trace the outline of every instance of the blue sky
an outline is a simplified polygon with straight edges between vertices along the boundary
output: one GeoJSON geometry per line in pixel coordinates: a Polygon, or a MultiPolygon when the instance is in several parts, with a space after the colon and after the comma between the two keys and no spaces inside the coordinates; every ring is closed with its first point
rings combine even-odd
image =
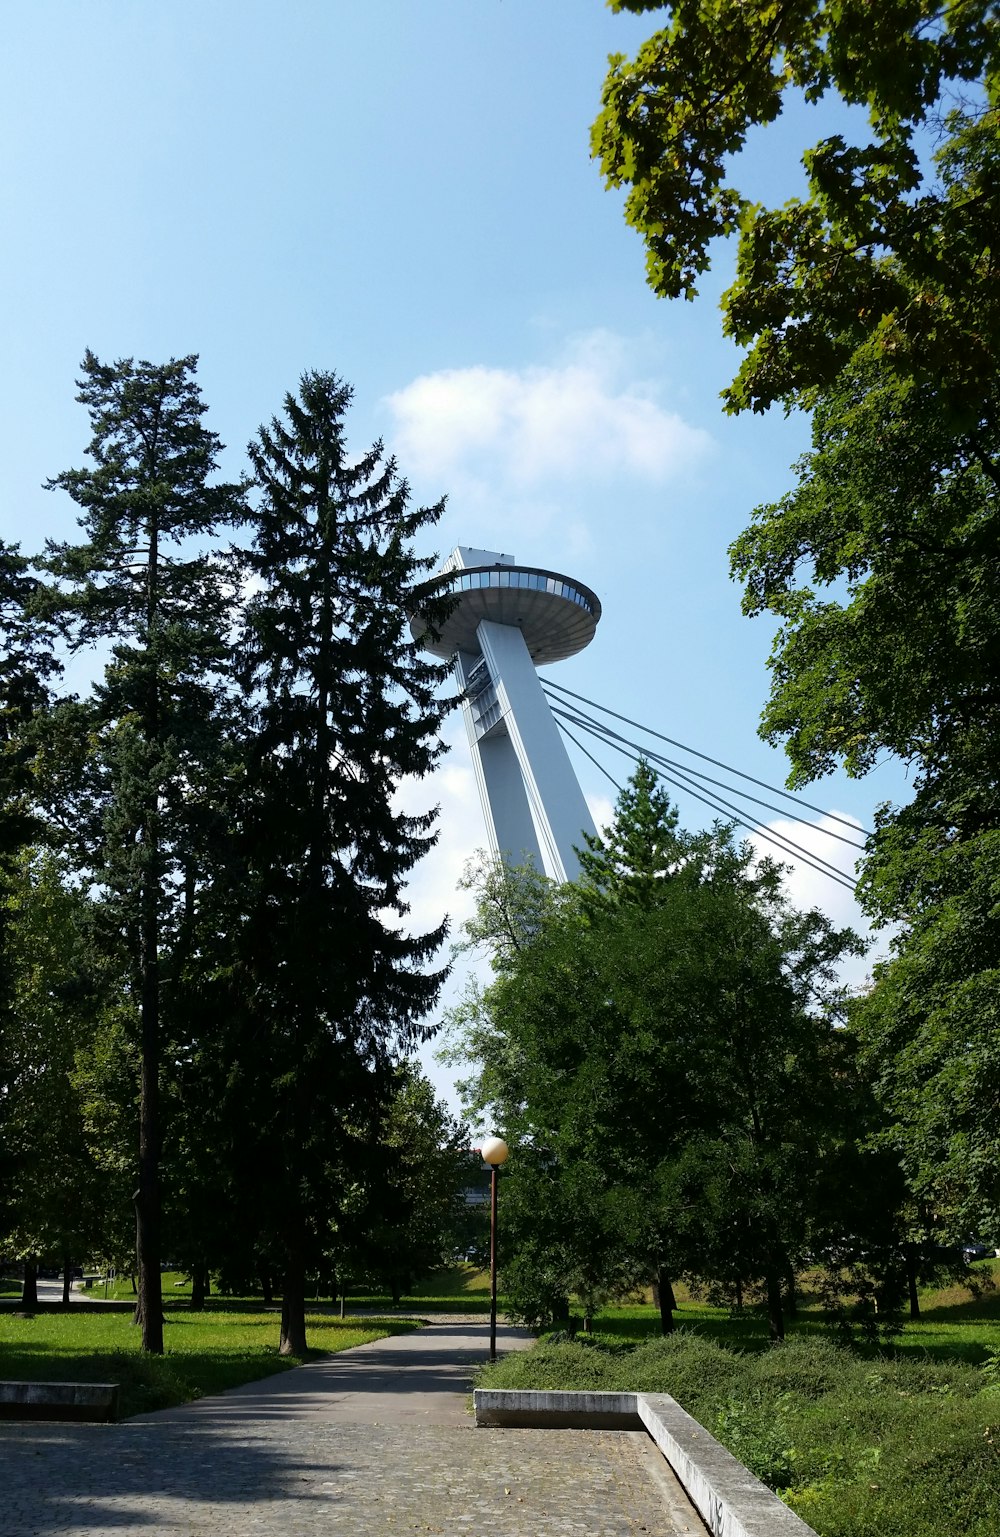
{"type": "MultiPolygon", "coordinates": [[[[41,483],[81,459],[88,425],[72,384],[83,352],[160,360],[197,351],[211,424],[227,444],[226,470],[241,470],[245,443],[306,368],[334,369],[356,388],[349,437],[360,453],[376,435],[386,438],[420,501],[450,500],[435,546],[444,555],[458,542],[510,551],[521,561],[567,571],[598,591],[605,613],[592,647],[552,672],[560,682],[769,781],[784,780],[784,759],[754,735],[767,684],[768,625],[742,619],[725,552],[755,506],[792,485],[791,464],[807,443],[805,422],[780,416],[726,419],[718,397],[739,359],[720,335],[717,301],[731,274],[732,252],[723,248],[696,304],[663,303],[645,287],[643,250],[589,158],[587,141],[610,51],[632,52],[656,18],[616,17],[597,0],[176,0],[37,0],[8,14],[0,73],[0,138],[6,235],[0,255],[5,363],[0,380],[0,515],[5,536],[31,549],[72,532],[73,508],[41,483]]],[[[416,919],[465,910],[454,884],[463,861],[485,836],[459,723],[446,769],[417,795],[443,803],[442,842],[413,887],[416,919]]],[[[749,146],[743,183],[754,197],[784,199],[800,189],[799,148],[844,124],[825,107],[797,109],[749,146]]],[[[836,776],[811,789],[810,799],[870,826],[875,803],[907,792],[892,765],[856,785],[836,776]]],[[[841,918],[852,912],[846,892],[799,871],[792,889],[841,918]]],[[[584,759],[579,777],[600,813],[610,788],[584,759]]],[[[680,797],[684,821],[700,826],[709,814],[680,797]]]]}

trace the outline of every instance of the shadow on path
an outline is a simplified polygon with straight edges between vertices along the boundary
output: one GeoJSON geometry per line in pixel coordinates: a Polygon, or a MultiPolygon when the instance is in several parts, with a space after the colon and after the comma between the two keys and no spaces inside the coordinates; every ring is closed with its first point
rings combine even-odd
{"type": "MultiPolygon", "coordinates": [[[[467,1401],[475,1371],[488,1357],[489,1323],[453,1323],[428,1325],[410,1334],[389,1337],[307,1364],[280,1375],[242,1385],[223,1395],[140,1417],[155,1422],[186,1420],[226,1424],[239,1420],[321,1419],[336,1423],[398,1423],[419,1420],[425,1423],[456,1426],[471,1424],[467,1401]]],[[[502,1352],[527,1346],[533,1339],[531,1332],[504,1326],[498,1330],[498,1347],[502,1352]]]]}
{"type": "MultiPolygon", "coordinates": [[[[141,1415],[114,1426],[0,1424],[0,1537],[58,1534],[88,1537],[99,1532],[213,1532],[216,1537],[318,1530],[315,1501],[322,1501],[327,1511],[354,1497],[372,1437],[403,1435],[415,1447],[423,1443],[423,1467],[434,1468],[434,1438],[474,1427],[466,1404],[473,1374],[488,1352],[488,1324],[450,1322],[374,1342],[182,1407],[141,1415]]],[[[498,1341],[503,1351],[530,1343],[528,1332],[501,1328],[498,1341]]]]}

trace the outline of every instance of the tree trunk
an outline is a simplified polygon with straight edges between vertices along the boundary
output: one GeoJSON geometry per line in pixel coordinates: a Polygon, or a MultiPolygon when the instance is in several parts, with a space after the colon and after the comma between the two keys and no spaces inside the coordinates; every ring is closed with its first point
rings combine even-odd
{"type": "MultiPolygon", "coordinates": [[[[160,1033],[159,925],[160,877],[159,785],[146,786],[142,819],[143,863],[140,894],[141,992],[140,1002],[141,1040],[138,1188],[136,1203],[137,1252],[139,1279],[136,1319],[142,1326],[142,1348],[149,1353],[163,1354],[163,1326],[160,1242],[161,1201],[159,1167],[161,1140],[159,1080],[160,1033]]],[[[146,615],[148,645],[158,617],[158,527],[152,519],[148,528],[146,615]]],[[[151,677],[143,731],[147,744],[159,745],[160,735],[159,679],[155,670],[151,677]]]]}
{"type": "Polygon", "coordinates": [[[909,1301],[909,1316],[911,1320],[918,1320],[920,1316],[920,1308],[917,1281],[917,1259],[916,1246],[908,1243],[905,1248],[905,1259],[908,1295],[909,1301]]]}
{"type": "Polygon", "coordinates": [[[279,1355],[305,1356],[307,1349],[305,1314],[305,1265],[300,1241],[288,1246],[283,1282],[282,1310],[279,1349],[279,1355]]]}
{"type": "Polygon", "coordinates": [[[585,1313],[583,1319],[583,1332],[588,1335],[592,1333],[592,1318],[589,1313],[585,1313]]]}
{"type": "Polygon", "coordinates": [[[258,1276],[264,1307],[272,1307],[274,1298],[273,1285],[273,1278],[269,1267],[261,1266],[258,1272],[258,1276]]]}
{"type": "Polygon", "coordinates": [[[783,1340],[785,1336],[784,1319],[780,1282],[777,1270],[773,1267],[768,1269],[766,1276],[767,1307],[770,1337],[775,1342],[783,1340]]]}
{"type": "Polygon", "coordinates": [[[790,1265],[786,1271],[784,1297],[784,1306],[788,1319],[795,1319],[798,1315],[796,1279],[794,1271],[790,1265]]]}
{"type": "Polygon", "coordinates": [[[37,1284],[37,1260],[26,1260],[23,1264],[22,1292],[20,1302],[22,1307],[37,1307],[38,1303],[37,1284]]]}
{"type": "Polygon", "coordinates": [[[62,1306],[69,1307],[71,1300],[71,1257],[68,1255],[63,1255],[63,1281],[62,1306]]]}
{"type": "Polygon", "coordinates": [[[402,1293],[402,1284],[399,1275],[393,1275],[391,1282],[391,1293],[393,1306],[397,1308],[400,1306],[402,1293]]]}
{"type": "Polygon", "coordinates": [[[676,1301],[670,1279],[665,1269],[661,1266],[657,1268],[656,1280],[653,1287],[654,1298],[659,1310],[661,1333],[665,1335],[671,1334],[674,1330],[673,1312],[676,1307],[676,1301]]]}
{"type": "MultiPolygon", "coordinates": [[[[159,1007],[157,891],[153,868],[147,867],[143,883],[143,939],[142,992],[139,1181],[136,1203],[137,1253],[139,1280],[136,1320],[142,1326],[142,1346],[145,1352],[163,1354],[162,1289],[160,1267],[160,1197],[159,1164],[160,1128],[159,1103],[159,1007]]],[[[146,822],[149,844],[155,841],[154,814],[146,822]]],[[[152,848],[148,848],[148,858],[155,860],[152,848]]]]}
{"type": "Polygon", "coordinates": [[[735,1286],[735,1304],[737,1312],[742,1312],[744,1305],[743,1283],[741,1278],[737,1278],[735,1286]]]}
{"type": "Polygon", "coordinates": [[[192,1267],[192,1289],[189,1307],[193,1311],[200,1311],[204,1309],[206,1299],[209,1294],[210,1286],[208,1270],[206,1264],[200,1263],[192,1267]]]}

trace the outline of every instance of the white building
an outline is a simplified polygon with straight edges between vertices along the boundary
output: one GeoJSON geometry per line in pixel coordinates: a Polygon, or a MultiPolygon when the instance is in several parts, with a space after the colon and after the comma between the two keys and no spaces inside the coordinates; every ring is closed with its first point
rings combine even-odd
{"type": "Polygon", "coordinates": [[[596,830],[535,669],[570,656],[584,648],[593,637],[601,612],[600,602],[590,588],[551,571],[516,565],[511,555],[459,546],[441,569],[457,599],[453,612],[436,633],[419,614],[410,621],[414,637],[437,657],[452,659],[463,691],[463,710],[493,852],[512,865],[530,860],[556,881],[574,880],[580,867],[573,849],[596,830]]]}

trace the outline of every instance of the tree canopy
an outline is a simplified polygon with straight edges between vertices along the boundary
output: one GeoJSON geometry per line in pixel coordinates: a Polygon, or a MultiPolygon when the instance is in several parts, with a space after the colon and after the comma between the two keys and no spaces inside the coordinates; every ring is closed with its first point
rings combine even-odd
{"type": "Polygon", "coordinates": [[[978,393],[995,378],[1000,329],[997,271],[1000,33],[991,0],[806,0],[746,5],[737,0],[682,0],[667,6],[650,0],[612,0],[613,10],[664,13],[664,22],[632,59],[612,57],[591,145],[610,187],[627,187],[626,217],[646,241],[648,282],[659,295],[691,298],[712,260],[716,237],[738,235],[737,276],[722,302],[724,332],[750,351],[725,397],[730,410],[803,402],[834,379],[859,346],[870,340],[909,371],[938,380],[957,407],[974,410],[978,393]],[[844,132],[824,135],[802,154],[809,192],[770,209],[753,201],[740,186],[740,153],[753,129],[770,129],[792,97],[815,105],[818,120],[831,99],[853,109],[844,132]]]}
{"type": "Polygon", "coordinates": [[[613,58],[592,143],[610,185],[629,188],[625,214],[647,241],[649,280],[658,294],[692,297],[719,236],[737,236],[736,278],[722,299],[723,330],[747,351],[738,375],[723,395],[729,409],[805,406],[812,411],[812,449],[796,467],[797,485],[779,501],[758,508],[730,552],[747,614],[778,619],[762,734],[789,751],[792,784],[802,785],[839,766],[861,776],[890,754],[909,766],[914,794],[908,806],[882,806],[862,870],[859,894],[876,922],[896,925],[890,961],[877,967],[874,991],[854,1013],[864,1058],[895,1128],[887,1135],[924,1207],[954,1238],[996,1221],[1000,1131],[991,1090],[999,1072],[990,1024],[998,1015],[997,883],[1000,609],[997,539],[1000,498],[1000,291],[996,254],[1000,213],[1000,22],[989,0],[896,0],[875,7],[857,0],[743,6],[735,0],[683,0],[667,7],[622,0],[617,9],[664,12],[665,25],[630,60],[613,58]],[[755,203],[743,188],[741,153],[753,131],[763,143],[790,101],[808,104],[824,133],[802,156],[808,191],[773,208],[755,203]]]}
{"type": "Polygon", "coordinates": [[[495,979],[483,992],[470,995],[455,1021],[462,1047],[479,1067],[470,1095],[474,1109],[488,1111],[514,1144],[505,1209],[516,1231],[515,1257],[505,1274],[527,1317],[539,1318],[561,1289],[592,1299],[655,1280],[664,1294],[680,1272],[766,1288],[773,1331],[782,1332],[782,1276],[802,1251],[814,1212],[810,1195],[822,1149],[838,1142],[839,1098],[836,962],[857,942],[816,912],[798,913],[784,901],[777,867],[753,863],[750,848],[734,846],[728,828],[686,834],[647,765],[642,763],[619,799],[615,824],[605,840],[591,839],[577,886],[545,887],[533,872],[486,872],[475,940],[494,935],[495,979]],[[531,913],[518,945],[510,945],[508,914],[531,913]],[[515,888],[507,903],[496,901],[497,882],[515,888]]]}
{"type": "Polygon", "coordinates": [[[230,484],[217,476],[222,445],[207,425],[194,359],[103,362],[88,351],[78,386],[92,425],[85,463],[49,483],[77,505],[81,535],[31,558],[0,544],[0,551],[0,1028],[0,1108],[4,1121],[0,1235],[27,1262],[89,1256],[136,1268],[144,1349],[163,1350],[160,1270],[167,1258],[190,1268],[193,1306],[204,1300],[211,1271],[243,1286],[256,1270],[266,1295],[283,1276],[282,1350],[304,1352],[304,1279],[381,1271],[396,1287],[440,1256],[454,1234],[459,1132],[408,1061],[446,970],[434,964],[445,921],[416,933],[408,920],[406,877],[437,837],[434,805],[411,814],[397,791],[429,774],[443,750],[439,727],[452,702],[440,687],[446,670],[423,655],[409,634],[408,603],[433,563],[413,547],[441,509],[411,507],[408,486],[379,442],[355,459],[344,426],[352,389],[332,373],[310,373],[248,448],[252,475],[230,484]],[[50,696],[56,640],[92,662],[93,682],[78,695],[50,696]],[[395,1146],[404,1140],[419,1151],[402,1171],[395,1146]]]}
{"type": "Polygon", "coordinates": [[[245,701],[244,760],[232,807],[231,858],[218,886],[219,918],[208,986],[228,1024],[214,1045],[236,1169],[246,1191],[255,1182],[257,1212],[284,1270],[281,1350],[298,1354],[305,1350],[304,1290],[307,1267],[324,1249],[330,1221],[343,1217],[344,1178],[391,1097],[395,1062],[419,1041],[422,1020],[437,996],[445,971],[432,965],[446,926],[415,934],[407,926],[406,876],[436,839],[436,809],[408,815],[395,795],[402,779],[426,777],[444,749],[438,731],[449,705],[439,689],[447,670],[420,653],[408,631],[407,598],[431,565],[414,551],[414,535],[437,522],[442,507],[411,508],[408,485],[378,442],[356,459],[348,450],[345,422],[353,391],[333,373],[308,373],[249,447],[256,489],[246,561],[254,586],[240,629],[238,675],[245,701]]]}

